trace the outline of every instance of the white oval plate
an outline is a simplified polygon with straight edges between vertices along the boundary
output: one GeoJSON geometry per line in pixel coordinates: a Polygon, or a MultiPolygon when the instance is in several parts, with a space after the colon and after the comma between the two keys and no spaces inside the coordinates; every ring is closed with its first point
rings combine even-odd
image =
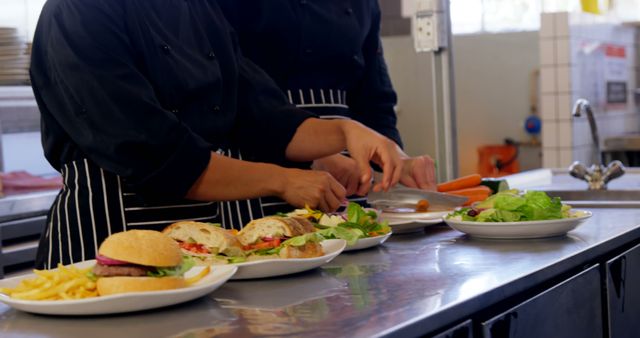
{"type": "Polygon", "coordinates": [[[382,244],[391,236],[392,232],[391,230],[388,234],[372,237],[358,239],[356,243],[352,245],[347,245],[343,251],[345,252],[365,249],[373,247],[382,244]]]}
{"type": "Polygon", "coordinates": [[[475,237],[495,239],[528,239],[561,236],[574,229],[593,214],[589,211],[573,210],[575,217],[554,220],[536,221],[512,222],[483,222],[459,221],[445,218],[444,220],[451,228],[475,237]]]}
{"type": "MultiPolygon", "coordinates": [[[[187,287],[173,290],[153,291],[120,294],[73,300],[45,301],[19,300],[0,293],[0,301],[16,309],[33,313],[55,315],[97,315],[130,312],[157,308],[176,304],[192,300],[203,296],[215,290],[229,279],[237,270],[237,266],[212,266],[209,274],[196,283],[187,287]]],[[[27,275],[0,280],[0,287],[15,287],[24,278],[34,278],[34,274],[27,275]]],[[[95,265],[95,259],[74,264],[77,268],[85,268],[95,265]]],[[[194,276],[206,267],[197,266],[186,272],[185,277],[194,276]]]]}
{"type": "Polygon", "coordinates": [[[242,263],[233,264],[232,266],[238,267],[238,271],[231,279],[235,280],[272,277],[292,274],[316,268],[330,261],[342,252],[346,246],[346,241],[341,239],[330,239],[321,242],[322,247],[325,254],[323,256],[310,258],[272,259],[268,259],[242,263]]]}

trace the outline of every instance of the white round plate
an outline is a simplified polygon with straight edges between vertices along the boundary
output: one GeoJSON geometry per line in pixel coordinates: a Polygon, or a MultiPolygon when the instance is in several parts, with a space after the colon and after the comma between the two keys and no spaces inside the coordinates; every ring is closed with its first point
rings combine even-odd
{"type": "Polygon", "coordinates": [[[345,252],[365,249],[373,247],[382,244],[391,236],[392,232],[391,230],[388,234],[372,237],[358,239],[356,243],[352,245],[347,245],[343,251],[345,252]]]}
{"type": "Polygon", "coordinates": [[[319,257],[294,259],[268,259],[242,263],[232,264],[232,266],[238,267],[238,271],[231,279],[235,280],[272,277],[292,274],[316,268],[330,261],[342,252],[346,246],[346,241],[339,239],[326,240],[321,242],[322,247],[325,254],[319,257]]]}
{"type": "Polygon", "coordinates": [[[448,214],[451,211],[438,211],[434,212],[408,213],[382,213],[380,218],[387,221],[393,232],[397,234],[421,231],[428,225],[433,225],[443,222],[442,217],[448,214]]]}
{"type": "Polygon", "coordinates": [[[574,229],[592,215],[590,211],[573,210],[574,217],[554,220],[514,222],[483,222],[459,221],[445,218],[444,220],[451,228],[475,237],[495,239],[528,239],[561,236],[574,229]]]}
{"type": "MultiPolygon", "coordinates": [[[[238,267],[230,265],[212,266],[209,274],[196,283],[184,288],[172,290],[141,292],[120,294],[75,300],[43,301],[19,300],[0,293],[0,301],[16,309],[33,313],[55,315],[95,315],[121,313],[151,309],[172,305],[192,300],[208,294],[223,284],[235,273],[238,267]]],[[[22,279],[35,277],[32,273],[28,275],[0,280],[0,287],[15,287],[22,279]]],[[[200,272],[205,267],[197,266],[186,272],[185,277],[193,276],[200,272]]],[[[95,265],[95,260],[73,264],[79,268],[85,268],[95,265]]]]}

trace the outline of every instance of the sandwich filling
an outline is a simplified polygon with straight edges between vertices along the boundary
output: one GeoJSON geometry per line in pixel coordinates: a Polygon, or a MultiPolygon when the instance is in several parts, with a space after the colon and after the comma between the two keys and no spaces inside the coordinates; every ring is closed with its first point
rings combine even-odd
{"type": "Polygon", "coordinates": [[[248,254],[255,255],[278,255],[283,248],[290,247],[304,247],[310,243],[318,243],[324,239],[322,236],[317,233],[309,233],[289,238],[285,236],[279,237],[275,237],[267,236],[263,237],[254,243],[242,247],[247,251],[248,254]]]}
{"type": "Polygon", "coordinates": [[[192,259],[188,257],[183,258],[182,264],[171,267],[158,267],[141,265],[119,260],[112,259],[102,255],[97,255],[96,260],[97,262],[92,271],[93,275],[97,277],[119,277],[123,276],[132,277],[164,277],[168,276],[179,277],[183,276],[185,272],[192,268],[195,265],[192,259]]]}

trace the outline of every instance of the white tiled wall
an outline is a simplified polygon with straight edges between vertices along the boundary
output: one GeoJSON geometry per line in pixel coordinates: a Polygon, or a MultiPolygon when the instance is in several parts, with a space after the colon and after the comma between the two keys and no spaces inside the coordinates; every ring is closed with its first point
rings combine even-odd
{"type": "Polygon", "coordinates": [[[542,13],[541,18],[541,25],[539,38],[541,75],[540,82],[543,154],[543,167],[566,167],[576,160],[589,164],[595,160],[592,139],[589,126],[585,117],[575,118],[571,116],[573,103],[579,98],[584,98],[590,101],[594,110],[599,131],[601,145],[607,137],[640,132],[640,116],[634,102],[634,91],[640,77],[637,48],[639,40],[635,28],[611,22],[605,17],[582,13],[542,13]],[[604,73],[609,59],[604,57],[605,44],[613,44],[624,47],[626,52],[624,78],[629,89],[627,105],[619,106],[607,105],[604,101],[605,84],[604,73]]]}

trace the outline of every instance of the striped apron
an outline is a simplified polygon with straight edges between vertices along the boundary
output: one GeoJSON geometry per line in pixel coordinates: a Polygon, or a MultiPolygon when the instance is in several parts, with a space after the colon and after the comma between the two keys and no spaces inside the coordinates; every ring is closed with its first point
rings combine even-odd
{"type": "MultiPolygon", "coordinates": [[[[124,179],[104,170],[88,160],[84,159],[65,164],[61,169],[63,180],[63,187],[57,196],[48,214],[46,228],[40,240],[36,261],[36,268],[55,268],[58,263],[70,264],[94,258],[100,243],[107,237],[113,233],[136,229],[160,230],[172,223],[184,220],[195,220],[205,222],[220,223],[224,228],[241,230],[243,226],[255,218],[263,217],[264,213],[259,199],[236,201],[214,202],[204,202],[188,200],[176,200],[148,201],[131,189],[124,179]]],[[[241,159],[239,151],[218,151],[227,156],[241,159]]]]}

